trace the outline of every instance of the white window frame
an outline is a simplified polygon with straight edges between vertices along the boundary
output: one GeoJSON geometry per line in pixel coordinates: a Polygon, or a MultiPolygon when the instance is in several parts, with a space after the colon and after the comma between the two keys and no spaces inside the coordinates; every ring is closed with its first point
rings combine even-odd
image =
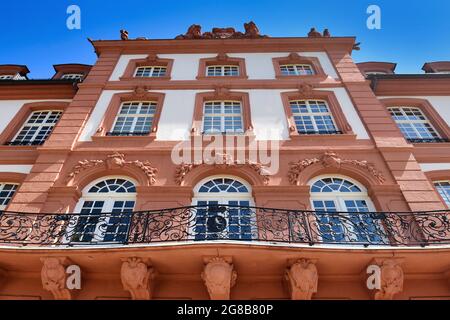
{"type": "MultiPolygon", "coordinates": [[[[91,182],[82,190],[82,195],[75,206],[74,213],[80,214],[86,201],[104,201],[104,204],[102,208],[102,213],[111,213],[114,207],[114,203],[117,201],[134,201],[134,205],[136,206],[137,192],[125,193],[110,192],[106,193],[89,193],[89,190],[98,183],[111,179],[121,179],[126,180],[132,183],[137,187],[138,185],[137,181],[129,177],[123,176],[109,176],[105,177],[102,177],[91,182]]],[[[92,242],[102,242],[104,237],[98,225],[93,236],[92,242]]],[[[75,227],[78,223],[78,219],[83,216],[74,216],[70,221],[69,225],[75,227]]],[[[64,243],[72,242],[69,236],[65,236],[64,243]]],[[[110,217],[101,222],[108,224],[110,217]]],[[[68,227],[68,234],[72,230],[68,227]]],[[[78,242],[74,242],[75,245],[78,242]]]]}
{"type": "MultiPolygon", "coordinates": [[[[59,121],[64,111],[60,110],[54,110],[48,109],[50,110],[40,110],[34,111],[29,115],[27,119],[22,126],[13,139],[12,141],[13,145],[21,134],[25,127],[37,127],[37,128],[31,139],[29,139],[29,144],[32,145],[32,143],[36,141],[36,138],[40,132],[43,127],[47,127],[48,126],[52,127],[46,138],[40,142],[44,143],[48,138],[51,134],[54,128],[59,121]],[[44,113],[46,112],[48,113],[44,119],[45,120],[41,123],[29,123],[31,120],[34,114],[39,113],[44,113]],[[53,123],[47,123],[50,117],[54,112],[55,112],[59,113],[59,117],[57,121],[53,123]]],[[[26,140],[20,140],[21,142],[24,141],[28,141],[26,140]]]]}
{"type": "Polygon", "coordinates": [[[393,106],[388,108],[389,113],[406,139],[412,139],[412,140],[416,139],[421,140],[419,139],[427,140],[440,139],[442,138],[439,133],[428,118],[421,109],[417,107],[407,106],[393,106]],[[425,120],[399,120],[395,119],[391,112],[394,108],[400,110],[403,115],[406,116],[405,108],[410,110],[419,111],[422,116],[423,116],[425,120]],[[432,137],[423,137],[414,125],[414,123],[427,124],[432,131],[428,131],[432,137]],[[412,128],[418,137],[414,137],[416,138],[406,136],[404,132],[401,129],[399,125],[404,123],[405,124],[410,124],[412,128]],[[437,136],[435,137],[433,136],[433,132],[437,136]]]}
{"type": "Polygon", "coordinates": [[[338,133],[338,128],[335,120],[328,104],[327,101],[323,100],[310,99],[302,100],[295,99],[289,101],[289,107],[291,110],[294,120],[297,132],[300,134],[309,134],[307,133],[321,134],[338,133]],[[316,121],[315,116],[329,116],[331,119],[334,129],[335,130],[328,130],[325,132],[320,132],[317,125],[316,121]],[[306,117],[304,116],[310,117],[311,121],[314,128],[314,131],[301,132],[297,125],[296,120],[295,122],[295,117],[306,117]],[[307,113],[294,113],[292,109],[292,103],[300,104],[300,102],[304,102],[308,111],[307,113]],[[311,106],[311,102],[316,102],[323,103],[326,107],[328,111],[326,112],[312,112],[311,106]]]}
{"type": "Polygon", "coordinates": [[[353,179],[343,175],[334,174],[332,175],[323,175],[316,177],[308,182],[308,186],[312,187],[317,181],[328,178],[337,178],[341,179],[346,180],[358,187],[362,192],[311,192],[311,207],[314,208],[314,200],[322,201],[327,200],[331,200],[335,201],[336,207],[337,212],[347,212],[347,209],[345,203],[346,200],[361,200],[365,201],[368,207],[369,212],[376,212],[375,207],[372,201],[369,196],[366,188],[361,184],[357,181],[353,179]]]}
{"type": "Polygon", "coordinates": [[[209,77],[231,77],[240,76],[241,69],[240,71],[239,65],[211,65],[206,67],[206,76],[209,77]],[[236,74],[227,74],[227,69],[232,70],[237,70],[236,74]],[[213,75],[210,75],[210,70],[213,70],[213,75]],[[216,72],[219,68],[220,70],[219,74],[216,72]]]}
{"type": "Polygon", "coordinates": [[[11,195],[11,191],[9,191],[10,195],[5,199],[8,199],[6,204],[0,204],[0,211],[4,211],[8,206],[16,193],[20,185],[20,184],[13,182],[2,182],[4,181],[0,182],[0,192],[3,192],[6,185],[12,185],[16,187],[12,193],[11,195]]]}
{"type": "Polygon", "coordinates": [[[140,66],[136,68],[134,75],[134,77],[139,78],[158,78],[167,76],[167,66],[161,66],[156,65],[152,66],[140,66]],[[148,68],[150,72],[149,76],[138,75],[141,69],[142,70],[143,70],[142,74],[143,73],[147,71],[148,68]],[[164,70],[164,74],[160,74],[162,70],[164,70]]]}
{"type": "Polygon", "coordinates": [[[303,76],[314,75],[316,74],[314,69],[312,65],[310,64],[282,64],[278,67],[280,68],[280,73],[284,76],[303,76]],[[293,73],[290,72],[292,71],[287,70],[288,74],[283,73],[283,68],[294,68],[293,73]],[[308,69],[312,72],[311,73],[303,72],[301,71],[306,71],[304,70],[308,69]]]}
{"type": "Polygon", "coordinates": [[[202,131],[204,135],[225,134],[239,134],[244,133],[244,124],[243,107],[243,103],[238,100],[213,100],[209,101],[205,101],[203,105],[202,131]],[[205,131],[205,117],[220,117],[221,126],[220,131],[205,131]],[[233,129],[232,131],[226,131],[225,126],[225,117],[236,117],[238,116],[240,117],[241,125],[241,129],[237,130],[233,129]],[[240,114],[234,113],[225,113],[225,103],[238,103],[240,107],[240,114]],[[206,113],[206,107],[208,103],[220,103],[221,107],[221,113],[206,113]]]}
{"type": "Polygon", "coordinates": [[[151,122],[148,133],[144,132],[145,134],[149,134],[152,130],[154,124],[154,120],[158,106],[158,101],[126,101],[121,104],[117,114],[113,125],[111,131],[115,133],[120,133],[122,132],[131,134],[136,133],[141,133],[136,131],[135,132],[138,118],[151,118],[151,122]],[[152,114],[139,114],[141,113],[131,114],[121,114],[123,107],[128,104],[135,104],[138,103],[138,112],[140,111],[145,104],[149,104],[154,107],[155,112],[152,114]],[[121,130],[116,130],[116,126],[118,121],[120,117],[128,118],[132,118],[133,120],[130,130],[126,132],[121,130]]]}

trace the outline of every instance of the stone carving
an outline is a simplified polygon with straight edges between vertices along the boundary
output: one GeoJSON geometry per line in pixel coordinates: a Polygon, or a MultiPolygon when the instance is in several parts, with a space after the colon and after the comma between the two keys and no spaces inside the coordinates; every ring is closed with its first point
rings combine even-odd
{"type": "Polygon", "coordinates": [[[213,28],[211,32],[202,33],[200,25],[194,24],[190,26],[185,34],[177,36],[175,39],[237,39],[250,38],[254,39],[261,38],[266,38],[266,35],[260,35],[259,29],[253,21],[244,24],[245,33],[240,32],[231,27],[223,28],[213,28]]]}
{"type": "Polygon", "coordinates": [[[134,258],[123,259],[121,270],[121,279],[124,289],[130,292],[133,300],[150,300],[152,297],[152,293],[154,285],[154,280],[156,276],[155,270],[150,266],[149,262],[145,262],[142,258],[132,257],[134,258]]]}
{"type": "Polygon", "coordinates": [[[403,289],[404,275],[403,270],[401,267],[401,262],[397,259],[385,259],[377,263],[381,269],[381,289],[376,291],[374,298],[376,300],[392,300],[396,294],[402,293],[403,289]]]}
{"type": "Polygon", "coordinates": [[[156,168],[152,167],[150,162],[148,161],[143,162],[138,160],[132,161],[126,161],[124,154],[116,152],[110,155],[109,155],[103,160],[85,160],[79,161],[77,165],[75,165],[71,172],[68,174],[66,182],[69,183],[80,173],[85,170],[95,167],[105,166],[108,169],[122,168],[126,166],[133,166],[139,168],[147,177],[148,181],[150,185],[154,185],[156,182],[156,176],[158,171],[156,168]]]}
{"type": "Polygon", "coordinates": [[[331,35],[328,29],[325,29],[322,34],[315,29],[317,28],[311,28],[310,32],[308,33],[308,37],[311,38],[318,38],[327,37],[331,37],[331,35]]]}
{"type": "Polygon", "coordinates": [[[137,86],[134,90],[131,97],[129,97],[129,99],[133,99],[140,100],[145,99],[148,94],[148,87],[141,86],[137,86]]]}
{"type": "Polygon", "coordinates": [[[122,40],[128,40],[129,38],[129,34],[127,30],[120,30],[121,41],[122,40]]]}
{"type": "Polygon", "coordinates": [[[205,160],[200,163],[193,163],[189,164],[183,163],[177,166],[175,174],[175,181],[178,185],[182,184],[186,176],[193,170],[198,167],[205,165],[211,165],[217,168],[225,168],[240,167],[247,166],[253,170],[262,177],[264,185],[268,185],[269,181],[269,173],[266,167],[259,163],[256,163],[246,159],[244,163],[234,160],[231,155],[223,154],[216,154],[214,158],[205,160]]]}
{"type": "Polygon", "coordinates": [[[292,300],[311,300],[313,294],[317,292],[318,284],[318,273],[317,268],[314,261],[309,260],[305,259],[299,259],[290,266],[286,271],[285,275],[285,279],[288,283],[289,290],[292,300]]]}
{"type": "Polygon", "coordinates": [[[298,86],[298,93],[301,98],[311,98],[312,95],[314,90],[314,86],[312,84],[304,83],[300,83],[298,86]]]}
{"type": "Polygon", "coordinates": [[[229,300],[231,288],[235,285],[237,278],[237,273],[234,269],[234,267],[230,259],[220,257],[216,257],[207,261],[201,276],[206,286],[211,299],[212,300],[229,300]]]}
{"type": "Polygon", "coordinates": [[[41,272],[41,278],[44,289],[51,292],[56,300],[70,300],[72,299],[70,291],[66,287],[66,282],[67,276],[65,266],[66,268],[67,262],[66,264],[67,258],[51,258],[42,258],[43,266],[41,272]]]}
{"type": "Polygon", "coordinates": [[[359,41],[357,44],[356,42],[353,46],[353,50],[357,51],[361,50],[360,46],[361,44],[359,41]]]}
{"type": "Polygon", "coordinates": [[[299,181],[299,177],[302,171],[308,167],[317,163],[319,163],[325,167],[333,167],[337,169],[341,168],[342,165],[349,165],[359,167],[369,172],[381,184],[385,182],[385,178],[382,173],[375,168],[373,164],[368,163],[367,161],[353,160],[342,159],[341,157],[334,152],[328,151],[320,158],[305,159],[297,162],[292,162],[289,164],[290,168],[288,174],[289,180],[292,185],[298,185],[299,181]]]}

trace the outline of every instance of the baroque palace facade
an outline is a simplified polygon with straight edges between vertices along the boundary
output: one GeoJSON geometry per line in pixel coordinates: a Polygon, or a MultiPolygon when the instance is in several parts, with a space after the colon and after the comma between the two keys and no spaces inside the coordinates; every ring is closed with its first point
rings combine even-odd
{"type": "Polygon", "coordinates": [[[355,64],[350,54],[359,48],[353,37],[332,37],[326,29],[322,34],[313,28],[306,38],[273,38],[261,35],[253,22],[245,24],[245,32],[218,28],[202,34],[200,25],[192,25],[187,33],[170,40],[131,39],[123,29],[120,40],[90,40],[98,57],[94,66],[75,64],[55,65],[55,77],[44,80],[28,80],[26,66],[0,64],[0,299],[417,299],[450,299],[450,211],[450,82],[450,62],[425,63],[424,74],[395,75],[395,64],[376,62],[355,64]],[[182,143],[198,142],[188,153],[204,150],[207,141],[242,143],[240,146],[194,161],[175,162],[173,150],[182,143]],[[275,168],[270,173],[262,156],[250,159],[251,145],[267,142],[275,168]],[[377,277],[373,287],[367,285],[369,267],[377,277]],[[73,276],[81,269],[81,288],[73,276]]]}

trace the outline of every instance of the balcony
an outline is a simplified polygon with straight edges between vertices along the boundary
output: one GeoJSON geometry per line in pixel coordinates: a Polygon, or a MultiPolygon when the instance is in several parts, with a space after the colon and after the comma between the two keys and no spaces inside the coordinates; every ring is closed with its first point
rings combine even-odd
{"type": "Polygon", "coordinates": [[[105,213],[88,215],[82,214],[45,214],[2,212],[0,216],[0,245],[31,246],[74,246],[151,244],[177,242],[198,242],[223,240],[241,242],[256,242],[316,245],[340,245],[344,246],[355,245],[366,246],[421,247],[450,244],[450,211],[405,213],[332,213],[215,205],[200,207],[187,207],[154,211],[105,213]]]}
{"type": "Polygon", "coordinates": [[[415,139],[409,138],[407,141],[414,144],[425,143],[446,143],[450,142],[450,140],[449,139],[439,138],[420,139],[415,139]]]}
{"type": "Polygon", "coordinates": [[[150,131],[145,131],[141,132],[135,131],[137,132],[118,132],[120,131],[114,132],[115,131],[106,133],[106,136],[146,136],[150,134],[150,131]]]}
{"type": "Polygon", "coordinates": [[[21,141],[14,141],[6,142],[5,145],[10,146],[40,146],[44,144],[45,142],[45,140],[23,140],[21,141]]]}

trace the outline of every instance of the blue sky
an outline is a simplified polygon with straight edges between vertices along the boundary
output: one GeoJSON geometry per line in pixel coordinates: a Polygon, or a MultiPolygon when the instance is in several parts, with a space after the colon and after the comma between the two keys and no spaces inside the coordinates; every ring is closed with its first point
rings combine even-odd
{"type": "Polygon", "coordinates": [[[243,23],[252,20],[256,22],[262,33],[272,36],[305,36],[312,26],[322,29],[329,28],[334,36],[356,36],[362,43],[362,50],[354,53],[353,57],[358,62],[371,60],[398,62],[397,73],[420,73],[424,62],[440,60],[450,60],[450,20],[448,16],[450,9],[450,1],[446,0],[389,0],[323,0],[319,1],[303,0],[218,0],[164,0],[138,0],[114,1],[92,0],[20,0],[10,1],[2,0],[0,4],[0,18],[3,28],[2,44],[0,52],[0,64],[27,64],[31,71],[30,78],[47,78],[53,75],[53,64],[74,62],[92,64],[96,57],[87,39],[119,39],[119,29],[126,28],[132,37],[144,36],[148,38],[172,38],[186,30],[189,25],[194,23],[203,25],[203,32],[215,27],[232,26],[239,30],[243,29],[243,23]],[[372,4],[380,5],[382,12],[382,30],[369,30],[366,26],[366,8],[372,4]],[[81,7],[81,30],[68,30],[66,26],[66,9],[71,3],[81,7]]]}

